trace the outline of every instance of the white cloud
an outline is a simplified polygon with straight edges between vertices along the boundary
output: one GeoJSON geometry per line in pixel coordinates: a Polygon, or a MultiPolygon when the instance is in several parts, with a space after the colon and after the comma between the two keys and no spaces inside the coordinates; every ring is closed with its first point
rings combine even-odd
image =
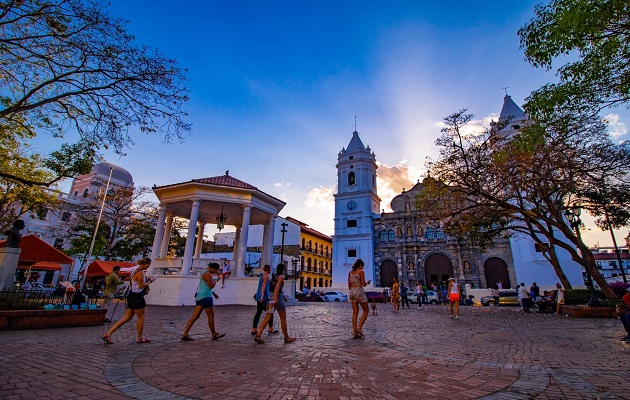
{"type": "Polygon", "coordinates": [[[611,137],[616,139],[620,138],[624,136],[628,133],[626,128],[625,123],[620,121],[620,116],[617,114],[609,114],[603,118],[608,122],[608,127],[611,137]]]}
{"type": "Polygon", "coordinates": [[[312,189],[308,193],[306,199],[304,202],[305,206],[310,209],[323,210],[327,210],[329,209],[334,210],[334,205],[333,188],[329,187],[320,186],[312,189]]]}
{"type": "Polygon", "coordinates": [[[407,159],[402,159],[397,165],[391,166],[381,163],[377,161],[378,168],[377,173],[377,185],[379,197],[381,198],[381,208],[388,212],[391,212],[390,204],[392,199],[401,193],[403,189],[408,190],[416,184],[421,178],[421,170],[410,166],[409,167],[407,159]]]}
{"type": "MultiPolygon", "coordinates": [[[[466,124],[461,130],[463,135],[477,135],[483,133],[486,129],[490,127],[491,122],[496,122],[499,118],[499,114],[494,113],[480,119],[473,119],[466,124]]],[[[432,125],[441,130],[447,125],[442,121],[437,121],[432,125]]]]}

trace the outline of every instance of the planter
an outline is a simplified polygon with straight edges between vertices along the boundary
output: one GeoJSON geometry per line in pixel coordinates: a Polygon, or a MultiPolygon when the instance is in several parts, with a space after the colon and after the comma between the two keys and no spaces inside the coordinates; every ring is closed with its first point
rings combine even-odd
{"type": "Polygon", "coordinates": [[[615,308],[609,307],[596,307],[584,306],[562,305],[561,308],[561,313],[566,314],[572,317],[577,318],[617,318],[617,314],[615,308]]]}
{"type": "Polygon", "coordinates": [[[56,328],[103,325],[105,319],[106,309],[99,309],[91,310],[22,310],[0,311],[0,330],[15,330],[56,328]]]}

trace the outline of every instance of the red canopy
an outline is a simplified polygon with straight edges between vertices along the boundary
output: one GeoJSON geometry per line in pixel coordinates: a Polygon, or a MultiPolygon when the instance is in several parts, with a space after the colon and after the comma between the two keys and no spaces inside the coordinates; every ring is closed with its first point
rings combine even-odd
{"type": "Polygon", "coordinates": [[[56,271],[61,271],[62,269],[61,265],[59,263],[47,262],[39,262],[30,266],[31,270],[35,270],[56,271]]]}
{"type": "MultiPolygon", "coordinates": [[[[22,236],[19,246],[21,250],[18,260],[18,268],[27,268],[41,262],[47,263],[68,264],[72,264],[74,260],[33,234],[29,235],[22,236]]],[[[2,240],[0,243],[0,247],[6,247],[6,240],[2,240]]]]}
{"type": "MultiPolygon", "coordinates": [[[[130,262],[109,261],[95,260],[88,267],[88,272],[87,276],[105,276],[111,273],[113,269],[113,267],[117,265],[121,267],[121,274],[119,275],[126,276],[130,275],[130,271],[122,271],[122,269],[130,268],[136,265],[136,263],[130,262]]],[[[83,275],[85,270],[81,270],[78,275],[83,275]]]]}

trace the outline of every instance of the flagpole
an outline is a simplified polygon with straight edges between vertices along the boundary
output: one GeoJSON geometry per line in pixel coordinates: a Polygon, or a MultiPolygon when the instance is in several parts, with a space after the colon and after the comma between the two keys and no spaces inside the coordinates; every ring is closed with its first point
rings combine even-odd
{"type": "Polygon", "coordinates": [[[81,290],[84,289],[89,267],[89,263],[95,243],[96,237],[100,223],[107,195],[108,190],[110,183],[113,170],[113,167],[110,167],[110,171],[108,179],[105,190],[103,194],[103,197],[98,217],[92,239],[89,250],[86,256],[86,265],[81,283],[81,290]]]}

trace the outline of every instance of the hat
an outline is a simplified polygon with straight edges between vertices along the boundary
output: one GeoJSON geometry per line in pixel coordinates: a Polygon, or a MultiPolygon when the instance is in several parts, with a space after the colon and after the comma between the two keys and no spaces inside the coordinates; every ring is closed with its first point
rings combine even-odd
{"type": "Polygon", "coordinates": [[[449,278],[449,281],[452,281],[450,280],[455,281],[455,279],[456,278],[453,277],[449,278]]]}

